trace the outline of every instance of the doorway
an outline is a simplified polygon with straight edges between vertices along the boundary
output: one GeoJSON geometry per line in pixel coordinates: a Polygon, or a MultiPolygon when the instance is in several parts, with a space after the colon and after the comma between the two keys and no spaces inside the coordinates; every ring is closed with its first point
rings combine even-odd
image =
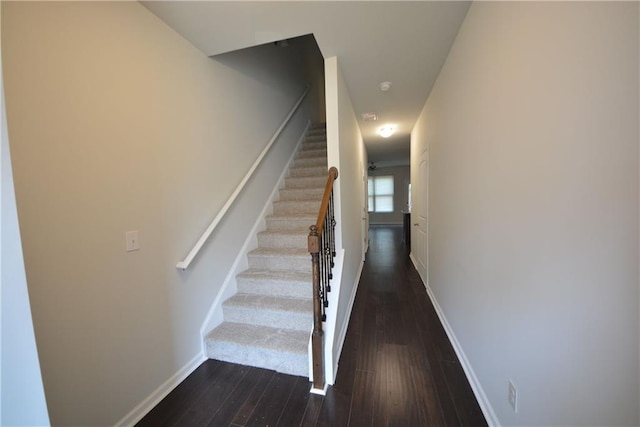
{"type": "Polygon", "coordinates": [[[413,183],[413,191],[416,196],[412,218],[413,227],[415,230],[415,237],[412,241],[412,249],[415,254],[416,266],[425,283],[428,284],[428,217],[429,185],[428,181],[429,177],[429,153],[427,148],[420,155],[418,162],[417,182],[413,183]]]}

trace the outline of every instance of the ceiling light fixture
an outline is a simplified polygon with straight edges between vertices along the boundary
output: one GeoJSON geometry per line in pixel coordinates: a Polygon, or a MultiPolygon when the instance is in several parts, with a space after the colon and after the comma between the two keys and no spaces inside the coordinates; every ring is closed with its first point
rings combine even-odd
{"type": "Polygon", "coordinates": [[[394,134],[396,129],[397,129],[397,126],[392,124],[391,124],[380,127],[378,130],[378,134],[384,138],[387,138],[394,134]]]}
{"type": "Polygon", "coordinates": [[[387,81],[380,83],[379,87],[381,91],[386,92],[390,90],[392,83],[388,81],[387,81]]]}

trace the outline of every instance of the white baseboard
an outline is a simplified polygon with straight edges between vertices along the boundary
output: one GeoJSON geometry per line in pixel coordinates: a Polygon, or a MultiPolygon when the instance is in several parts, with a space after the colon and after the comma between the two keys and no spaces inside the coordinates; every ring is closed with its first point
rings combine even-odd
{"type": "MultiPolygon", "coordinates": [[[[499,427],[501,425],[474,371],[450,325],[447,320],[445,315],[428,283],[424,279],[421,274],[420,275],[428,295],[435,309],[441,323],[451,343],[463,369],[485,418],[489,426],[499,427]]],[[[410,258],[414,266],[418,272],[417,263],[412,252],[410,258]]]]}
{"type": "Polygon", "coordinates": [[[133,426],[137,423],[147,414],[163,399],[176,387],[207,359],[201,354],[198,354],[189,362],[164,383],[154,391],[131,411],[114,425],[125,427],[133,426]]]}

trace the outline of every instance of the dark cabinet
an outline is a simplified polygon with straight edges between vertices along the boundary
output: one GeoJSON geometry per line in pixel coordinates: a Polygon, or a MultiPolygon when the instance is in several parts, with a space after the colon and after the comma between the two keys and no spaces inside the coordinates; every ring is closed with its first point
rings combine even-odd
{"type": "Polygon", "coordinates": [[[411,246],[411,225],[410,212],[403,212],[403,241],[408,249],[410,250],[411,246]]]}

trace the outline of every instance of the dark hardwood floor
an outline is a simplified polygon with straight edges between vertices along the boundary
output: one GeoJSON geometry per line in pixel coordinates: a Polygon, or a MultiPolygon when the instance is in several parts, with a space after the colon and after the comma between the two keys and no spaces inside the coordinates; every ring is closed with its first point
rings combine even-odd
{"type": "Polygon", "coordinates": [[[198,368],[139,422],[137,426],[348,426],[440,426],[482,426],[486,423],[452,347],[402,242],[402,227],[377,227],[370,229],[370,246],[358,290],[340,361],[336,383],[322,396],[309,394],[310,383],[307,378],[286,375],[262,369],[209,360],[198,368]]]}

